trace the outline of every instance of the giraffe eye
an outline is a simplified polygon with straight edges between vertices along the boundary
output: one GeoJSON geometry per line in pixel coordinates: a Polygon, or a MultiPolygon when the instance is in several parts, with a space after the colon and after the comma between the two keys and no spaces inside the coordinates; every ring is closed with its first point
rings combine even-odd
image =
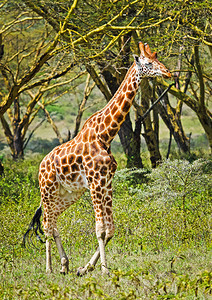
{"type": "Polygon", "coordinates": [[[152,63],[150,62],[149,62],[145,64],[146,67],[151,68],[152,67],[152,63]]]}

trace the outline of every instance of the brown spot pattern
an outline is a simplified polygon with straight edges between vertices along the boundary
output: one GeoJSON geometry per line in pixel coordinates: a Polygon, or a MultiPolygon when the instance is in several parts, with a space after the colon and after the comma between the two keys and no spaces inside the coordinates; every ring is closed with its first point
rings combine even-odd
{"type": "MultiPolygon", "coordinates": [[[[138,69],[135,62],[127,74],[119,90],[107,105],[106,107],[89,118],[78,135],[72,140],[62,145],[57,147],[43,159],[40,166],[39,177],[39,181],[44,210],[43,226],[46,235],[51,236],[56,225],[57,219],[60,214],[80,197],[86,188],[90,188],[96,219],[96,230],[98,237],[107,231],[107,238],[112,237],[114,233],[114,227],[112,213],[112,193],[111,182],[117,167],[117,163],[110,152],[110,143],[117,133],[129,110],[140,82],[140,77],[151,73],[148,67],[138,69]]],[[[159,63],[156,59],[152,57],[154,64],[154,70],[157,68],[164,71],[165,66],[159,63]]]]}

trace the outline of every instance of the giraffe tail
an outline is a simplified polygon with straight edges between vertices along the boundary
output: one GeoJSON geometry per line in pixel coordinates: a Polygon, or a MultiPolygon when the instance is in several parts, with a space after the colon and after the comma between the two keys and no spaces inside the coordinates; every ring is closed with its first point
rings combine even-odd
{"type": "Polygon", "coordinates": [[[44,242],[41,238],[39,234],[39,233],[43,235],[44,233],[41,227],[41,223],[40,219],[42,214],[42,211],[41,204],[38,209],[37,209],[29,226],[27,231],[26,232],[23,237],[23,241],[22,243],[23,247],[26,247],[26,244],[27,238],[29,242],[29,237],[31,242],[33,245],[33,242],[31,240],[33,233],[34,232],[38,240],[42,243],[44,243],[44,242]],[[32,234],[29,236],[29,235],[32,230],[32,234]]]}

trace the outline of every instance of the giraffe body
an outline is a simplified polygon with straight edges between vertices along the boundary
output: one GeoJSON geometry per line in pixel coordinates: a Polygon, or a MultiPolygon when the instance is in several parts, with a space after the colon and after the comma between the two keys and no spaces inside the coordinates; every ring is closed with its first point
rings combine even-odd
{"type": "MultiPolygon", "coordinates": [[[[113,220],[112,209],[112,179],[117,168],[117,164],[110,150],[110,145],[129,111],[142,77],[157,76],[171,77],[170,72],[156,59],[156,53],[151,53],[149,46],[138,43],[141,53],[140,57],[135,57],[135,61],[127,73],[124,80],[115,94],[105,107],[90,117],[85,123],[81,130],[75,138],[70,141],[55,148],[44,158],[40,165],[39,175],[39,179],[42,203],[44,208],[43,225],[46,237],[53,236],[60,254],[62,267],[61,272],[64,273],[68,272],[68,259],[62,246],[57,227],[57,219],[59,215],[82,196],[86,189],[90,190],[92,200],[95,214],[96,224],[96,233],[99,244],[99,247],[87,265],[83,268],[78,268],[78,275],[82,275],[88,271],[93,269],[99,257],[101,257],[101,266],[103,272],[108,273],[106,262],[105,247],[114,234],[115,229],[113,220]]],[[[51,241],[47,238],[46,243],[46,268],[47,272],[52,272],[51,261],[51,241]]]]}

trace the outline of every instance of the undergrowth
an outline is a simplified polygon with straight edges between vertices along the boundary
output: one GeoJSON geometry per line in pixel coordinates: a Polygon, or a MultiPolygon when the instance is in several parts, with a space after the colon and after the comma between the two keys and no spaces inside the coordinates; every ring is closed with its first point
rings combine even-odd
{"type": "Polygon", "coordinates": [[[212,263],[211,259],[212,247],[211,213],[212,209],[211,194],[211,162],[207,160],[198,160],[191,163],[185,160],[166,161],[154,171],[144,170],[131,170],[125,169],[117,171],[113,183],[113,195],[114,217],[116,228],[115,236],[108,245],[106,252],[111,275],[107,278],[101,275],[99,263],[95,270],[81,278],[76,277],[77,268],[86,264],[97,247],[97,241],[95,235],[95,220],[89,192],[86,192],[82,198],[60,216],[58,225],[63,243],[70,261],[70,273],[64,277],[59,274],[60,262],[55,245],[53,249],[53,264],[54,272],[50,275],[45,275],[45,245],[39,243],[32,234],[28,248],[22,248],[22,238],[40,202],[40,196],[37,178],[38,168],[41,157],[36,159],[19,162],[5,161],[5,176],[0,179],[0,278],[0,299],[210,299],[212,294],[212,263]]]}

